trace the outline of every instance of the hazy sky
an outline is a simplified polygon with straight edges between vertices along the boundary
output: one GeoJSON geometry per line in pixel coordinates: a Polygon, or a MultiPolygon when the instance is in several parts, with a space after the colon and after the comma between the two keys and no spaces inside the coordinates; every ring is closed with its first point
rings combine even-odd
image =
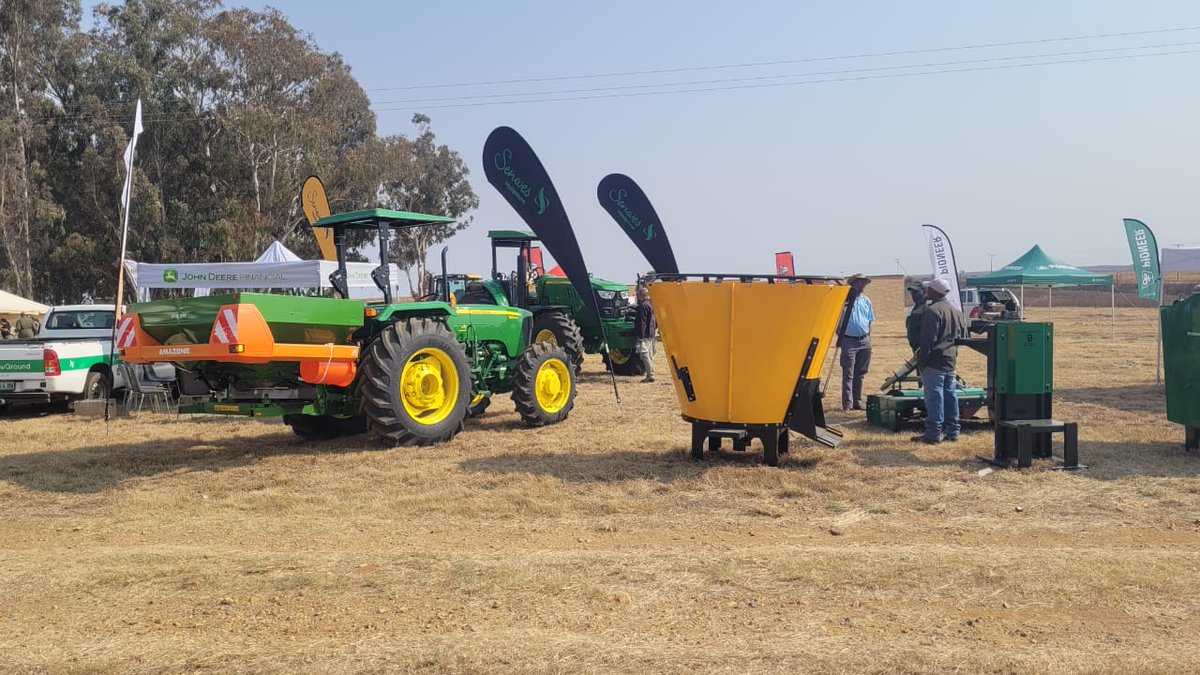
{"type": "Polygon", "coordinates": [[[482,203],[471,227],[450,241],[452,268],[479,272],[489,266],[485,230],[524,226],[482,174],[481,147],[491,128],[508,124],[523,134],[542,158],[566,204],[590,267],[599,276],[627,280],[646,263],[595,200],[596,183],[608,172],[623,172],[637,179],[655,204],[684,271],[771,272],[775,250],[793,250],[798,273],[894,273],[897,259],[911,273],[930,271],[920,223],[937,223],[951,236],[963,271],[1002,266],[1035,244],[1078,265],[1129,263],[1121,218],[1140,217],[1156,231],[1160,245],[1199,244],[1195,159],[1198,150],[1196,74],[1200,59],[1200,29],[1085,40],[1057,40],[1079,36],[1200,27],[1200,3],[1186,0],[931,1],[725,2],[400,2],[287,0],[273,3],[326,50],[341,52],[374,102],[381,133],[410,132],[413,111],[429,113],[439,139],[465,156],[482,203]],[[1037,40],[1044,43],[863,58],[800,60],[1037,40]],[[582,98],[674,88],[718,90],[665,95],[582,98]],[[529,98],[568,101],[504,104],[515,92],[551,92],[529,98]],[[543,81],[468,87],[398,88],[527,79],[543,81]],[[631,76],[546,79],[670,69],[697,70],[631,76]],[[964,68],[972,71],[901,77],[883,75],[964,68]],[[1191,52],[1125,60],[1113,56],[1191,52]],[[1086,60],[1078,63],[1024,67],[1028,63],[1086,60]],[[784,61],[774,66],[707,68],[784,61]],[[784,86],[778,83],[871,78],[784,86]],[[504,97],[466,100],[458,97],[498,94],[504,97]]]}

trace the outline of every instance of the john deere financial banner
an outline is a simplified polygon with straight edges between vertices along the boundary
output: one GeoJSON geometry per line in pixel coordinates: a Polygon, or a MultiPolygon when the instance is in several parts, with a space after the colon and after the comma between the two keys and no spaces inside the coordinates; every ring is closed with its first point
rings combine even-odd
{"type": "Polygon", "coordinates": [[[1151,230],[1141,221],[1134,219],[1123,219],[1133,262],[1134,277],[1138,285],[1138,293],[1140,298],[1153,300],[1161,303],[1160,264],[1156,239],[1151,230]]]}
{"type": "MultiPolygon", "coordinates": [[[[329,288],[328,276],[336,268],[336,264],[328,261],[297,261],[273,263],[208,263],[164,264],[136,263],[132,275],[138,289],[163,288],[212,289],[309,288],[329,288]]],[[[347,263],[348,281],[353,298],[374,297],[381,294],[371,279],[370,272],[376,265],[369,263],[347,263]],[[360,288],[363,293],[353,291],[360,288]]],[[[392,263],[390,273],[394,281],[400,277],[397,266],[392,263]]]]}
{"type": "Polygon", "coordinates": [[[484,171],[488,180],[517,212],[538,237],[546,249],[563,270],[598,324],[601,320],[595,295],[591,288],[590,277],[564,207],[544,167],[535,153],[522,136],[510,127],[501,126],[492,131],[485,142],[483,154],[484,171]]]}
{"type": "Polygon", "coordinates": [[[945,278],[951,289],[947,295],[947,301],[961,311],[962,307],[959,288],[959,275],[952,246],[946,233],[937,226],[927,224],[922,226],[926,235],[931,263],[935,277],[945,278]]]}
{"type": "Polygon", "coordinates": [[[678,273],[679,269],[661,220],[643,190],[630,178],[623,174],[610,174],[602,179],[598,186],[597,195],[601,205],[612,217],[643,254],[653,270],[658,273],[678,273]]]}

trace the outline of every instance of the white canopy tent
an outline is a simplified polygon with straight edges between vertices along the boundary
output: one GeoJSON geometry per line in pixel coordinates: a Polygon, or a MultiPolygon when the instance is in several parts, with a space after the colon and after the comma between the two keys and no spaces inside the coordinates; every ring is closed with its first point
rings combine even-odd
{"type": "MultiPolygon", "coordinates": [[[[332,289],[328,278],[337,268],[336,262],[321,260],[302,260],[276,240],[255,262],[219,263],[157,264],[127,261],[127,270],[138,292],[139,300],[149,300],[150,289],[192,289],[195,296],[207,295],[215,289],[332,289]]],[[[376,265],[371,263],[347,263],[347,281],[351,299],[380,299],[383,295],[370,276],[376,265]]],[[[399,297],[400,269],[394,264],[389,264],[389,274],[393,297],[399,297]]]]}
{"type": "Polygon", "coordinates": [[[22,313],[27,312],[40,316],[45,314],[49,310],[48,306],[29,300],[8,292],[0,290],[0,317],[7,318],[11,322],[16,320],[22,313]]]}
{"type": "Polygon", "coordinates": [[[293,262],[301,261],[302,259],[280,242],[276,240],[254,261],[258,263],[293,262]]]}

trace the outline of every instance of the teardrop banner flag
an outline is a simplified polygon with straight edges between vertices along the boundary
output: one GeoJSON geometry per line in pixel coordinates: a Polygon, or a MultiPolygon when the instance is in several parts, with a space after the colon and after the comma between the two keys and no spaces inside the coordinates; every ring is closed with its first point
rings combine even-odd
{"type": "Polygon", "coordinates": [[[1134,276],[1138,286],[1139,298],[1153,300],[1161,304],[1160,264],[1157,244],[1154,234],[1142,221],[1126,218],[1124,222],[1133,262],[1134,276]]]}
{"type": "MultiPolygon", "coordinates": [[[[603,333],[604,325],[595,293],[591,286],[591,280],[574,232],[560,198],[539,158],[522,136],[510,127],[502,126],[493,130],[485,141],[483,155],[484,172],[488,180],[518,213],[562,269],[581,299],[604,340],[603,350],[607,353],[607,338],[603,333]]],[[[614,373],[610,370],[613,388],[618,404],[620,398],[614,373]]]]}
{"type": "Polygon", "coordinates": [[[492,131],[485,142],[483,156],[484,171],[489,182],[495,187],[539,238],[546,249],[564,271],[598,325],[602,325],[598,305],[591,287],[590,276],[564,207],[544,167],[533,150],[521,135],[509,127],[501,126],[492,131]]]}
{"type": "Polygon", "coordinates": [[[949,238],[941,228],[933,225],[923,225],[929,247],[929,254],[934,276],[945,279],[950,287],[947,297],[948,302],[961,312],[962,308],[961,302],[958,270],[953,249],[949,238]]]}
{"type": "Polygon", "coordinates": [[[678,273],[679,269],[662,222],[643,190],[629,177],[623,174],[610,174],[602,179],[598,186],[597,195],[601,205],[612,217],[638,248],[656,273],[678,273]]]}
{"type": "MultiPolygon", "coordinates": [[[[319,220],[330,215],[330,209],[323,183],[318,176],[313,175],[308,177],[302,185],[301,194],[302,208],[311,227],[319,220]]],[[[329,261],[337,261],[337,256],[333,236],[333,228],[322,228],[312,230],[319,246],[323,259],[329,261]]]]}
{"type": "Polygon", "coordinates": [[[780,276],[790,276],[794,275],[794,262],[792,253],[789,250],[784,252],[778,252],[775,254],[776,270],[776,274],[780,276]]]}

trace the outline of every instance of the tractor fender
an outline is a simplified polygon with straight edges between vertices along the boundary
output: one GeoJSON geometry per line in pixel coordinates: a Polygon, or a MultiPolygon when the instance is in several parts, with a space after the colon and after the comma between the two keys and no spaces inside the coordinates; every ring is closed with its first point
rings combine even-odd
{"type": "Polygon", "coordinates": [[[454,309],[447,303],[438,301],[400,303],[389,305],[380,309],[376,321],[387,323],[403,318],[419,318],[424,317],[444,319],[454,314],[454,309]]]}

